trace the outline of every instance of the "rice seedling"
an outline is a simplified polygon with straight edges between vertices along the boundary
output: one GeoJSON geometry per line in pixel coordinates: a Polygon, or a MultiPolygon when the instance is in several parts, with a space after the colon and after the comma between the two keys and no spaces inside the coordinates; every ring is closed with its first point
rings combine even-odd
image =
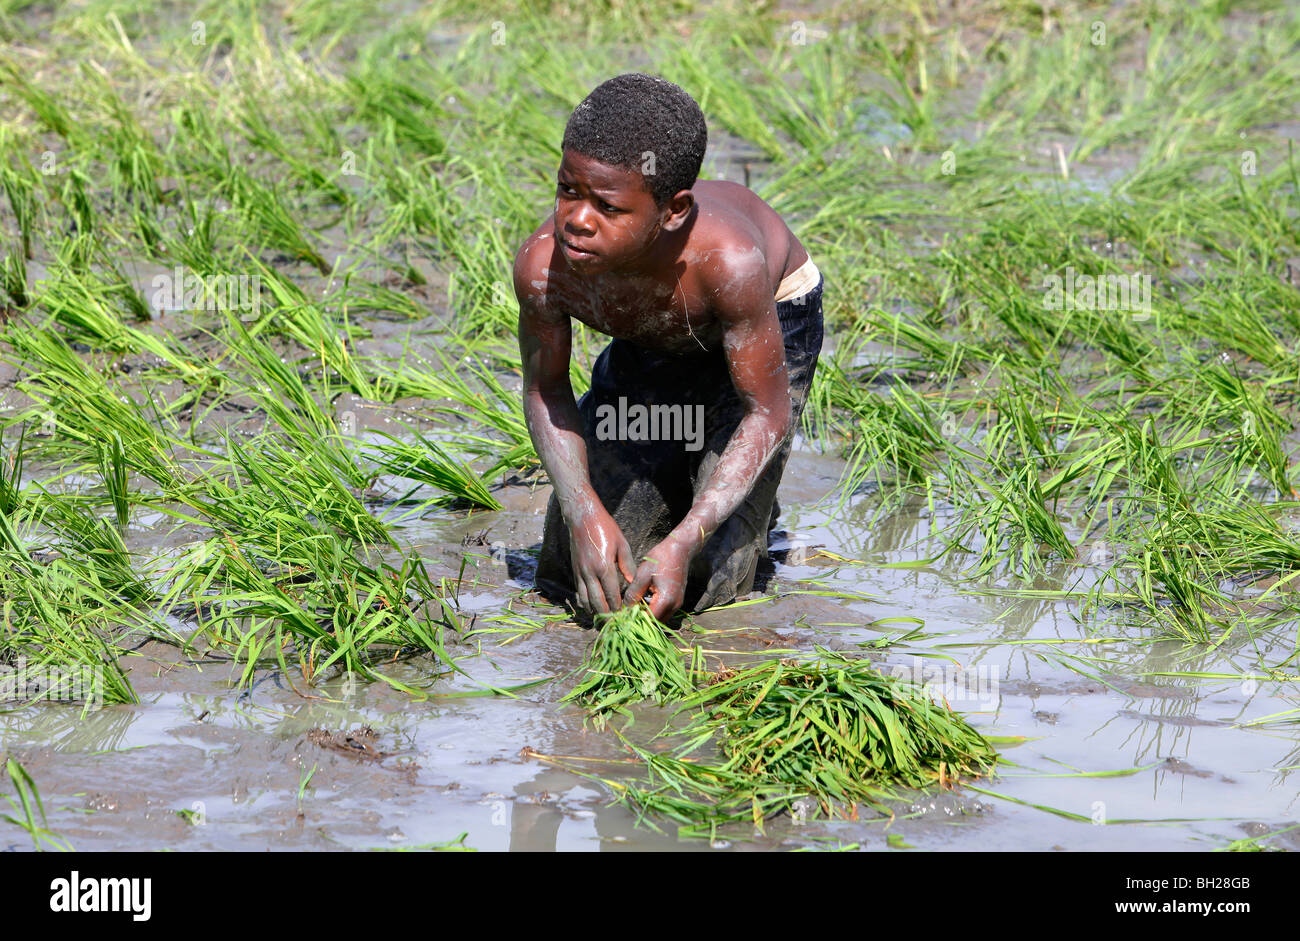
{"type": "Polygon", "coordinates": [[[836,367],[831,364],[822,383],[824,399],[843,417],[832,419],[832,424],[843,427],[843,435],[851,444],[845,448],[847,465],[840,491],[846,495],[854,493],[870,479],[881,489],[925,481],[940,468],[937,453],[948,447],[931,417],[930,408],[910,386],[901,383],[891,384],[888,397],[863,388],[852,382],[836,367]]]}
{"type": "Polygon", "coordinates": [[[20,381],[19,387],[40,405],[19,418],[38,418],[40,424],[52,423],[60,435],[59,441],[42,443],[42,452],[51,453],[59,446],[93,461],[106,434],[117,433],[121,439],[123,460],[135,471],[164,486],[179,479],[171,439],[147,420],[135,402],[109,386],[103,375],[87,366],[58,333],[13,325],[3,336],[12,347],[19,363],[39,364],[41,368],[36,374],[20,381]]]}
{"type": "MultiPolygon", "coordinates": [[[[7,160],[0,164],[0,186],[4,191],[9,203],[10,211],[18,227],[22,252],[16,263],[32,258],[33,235],[36,222],[37,203],[35,192],[38,186],[34,172],[30,165],[24,162],[22,171],[14,169],[7,160]]],[[[8,135],[0,130],[0,143],[9,151],[8,135]]]]}
{"type": "Polygon", "coordinates": [[[448,498],[491,510],[500,510],[502,506],[490,492],[481,477],[470,467],[449,453],[438,444],[417,432],[414,444],[405,443],[390,435],[385,435],[389,442],[374,444],[375,452],[369,455],[378,471],[432,486],[443,492],[448,498]]]}
{"type": "Polygon", "coordinates": [[[391,72],[385,74],[374,67],[348,76],[344,92],[354,107],[357,119],[379,130],[390,150],[403,145],[419,155],[441,155],[446,150],[443,136],[437,129],[446,125],[451,115],[420,89],[391,72]]]}
{"type": "MultiPolygon", "coordinates": [[[[991,773],[999,757],[991,742],[959,716],[931,700],[924,690],[877,672],[866,659],[848,659],[819,649],[818,660],[775,659],[738,670],[726,669],[692,692],[679,692],[676,716],[687,715],[688,721],[671,733],[685,742],[669,753],[643,747],[617,735],[648,773],[646,781],[614,780],[587,774],[605,784],[647,824],[657,829],[653,817],[665,817],[680,823],[679,836],[716,837],[719,827],[747,821],[761,829],[766,819],[786,811],[804,818],[817,808],[828,817],[837,812],[856,820],[860,803],[890,815],[889,804],[910,788],[945,787],[991,773]],[[705,745],[718,750],[717,759],[694,757],[705,745]]],[[[588,679],[565,698],[585,700],[595,710],[646,696],[632,671],[648,662],[644,648],[655,641],[651,634],[629,655],[604,654],[597,672],[588,665],[588,679]]],[[[664,648],[655,659],[657,668],[681,669],[681,652],[664,648]]],[[[620,611],[604,620],[622,618],[632,624],[633,616],[620,611]]],[[[677,681],[689,680],[683,670],[677,681]]]]}
{"type": "Polygon", "coordinates": [[[661,625],[644,604],[638,604],[595,617],[597,636],[583,668],[583,677],[562,701],[585,705],[599,721],[613,711],[630,717],[628,704],[645,700],[663,703],[682,698],[693,688],[682,653],[672,642],[661,625]]]}
{"type": "Polygon", "coordinates": [[[601,780],[613,790],[619,800],[637,813],[637,821],[659,830],[652,817],[665,817],[679,823],[678,836],[716,839],[720,827],[748,822],[761,830],[764,821],[795,806],[795,802],[807,794],[806,786],[758,778],[722,765],[690,761],[644,749],[624,740],[624,744],[647,768],[647,780],[643,782],[601,780]]]}
{"type": "Polygon", "coordinates": [[[1270,833],[1252,837],[1245,837],[1232,841],[1225,846],[1215,848],[1213,852],[1277,852],[1284,851],[1283,848],[1263,841],[1268,840],[1289,832],[1298,828],[1300,824],[1281,828],[1270,833]]]}
{"type": "Polygon", "coordinates": [[[222,531],[174,560],[168,571],[169,590],[161,606],[189,609],[198,625],[197,634],[230,651],[242,669],[240,684],[249,683],[257,667],[275,663],[287,674],[286,649],[292,641],[298,660],[297,672],[309,684],[333,668],[354,672],[421,697],[426,693],[383,673],[378,662],[406,652],[432,652],[456,670],[441,638],[445,629],[459,630],[447,588],[432,580],[420,559],[408,554],[399,566],[363,561],[351,539],[343,538],[320,521],[321,506],[302,508],[295,493],[273,488],[264,476],[254,486],[217,492],[197,504],[222,531]]]}
{"type": "MultiPolygon", "coordinates": [[[[297,454],[268,437],[248,448],[228,441],[232,475],[164,478],[161,509],[175,518],[218,530],[218,534],[172,561],[157,588],[137,575],[118,532],[64,498],[44,496],[36,508],[63,538],[64,555],[46,567],[27,561],[27,548],[7,522],[2,525],[13,565],[0,580],[7,602],[0,651],[15,650],[58,662],[99,662],[99,654],[114,662],[108,639],[128,627],[191,648],[192,642],[163,629],[151,612],[174,612],[194,618],[212,643],[232,648],[246,683],[268,656],[286,670],[285,647],[296,639],[300,672],[309,683],[336,663],[420,696],[424,693],[375,669],[376,652],[431,651],[453,664],[440,639],[444,627],[458,628],[445,586],[433,582],[418,559],[407,556],[398,567],[361,561],[358,549],[372,543],[393,543],[385,527],[371,516],[334,474],[328,460],[312,452],[297,454]]],[[[134,697],[121,674],[112,677],[111,701],[128,701],[134,697]]]]}
{"type": "Polygon", "coordinates": [[[933,327],[907,319],[901,314],[876,309],[869,311],[858,322],[893,344],[918,354],[916,359],[898,361],[899,366],[936,372],[941,378],[977,370],[980,360],[989,358],[988,352],[970,343],[945,339],[933,327]]]}
{"type": "Polygon", "coordinates": [[[215,199],[197,197],[187,182],[182,182],[177,199],[176,221],[174,227],[160,234],[160,253],[183,264],[192,271],[206,275],[215,274],[230,268],[220,261],[220,246],[226,238],[224,227],[228,225],[229,215],[218,209],[215,199]]]}
{"type": "Polygon", "coordinates": [[[69,217],[68,239],[64,243],[59,257],[76,270],[80,271],[88,268],[95,254],[101,232],[100,218],[91,196],[94,186],[93,181],[76,166],[69,168],[57,198],[69,217]]]}
{"type": "Polygon", "coordinates": [[[675,58],[663,63],[665,76],[691,90],[703,108],[732,133],[760,147],[767,157],[778,160],[784,153],[786,144],[772,130],[761,113],[742,78],[729,67],[719,67],[722,60],[729,56],[731,49],[720,48],[715,41],[707,40],[682,47],[675,58]]]}
{"type": "MultiPolygon", "coordinates": [[[[396,545],[386,526],[372,515],[348,487],[346,479],[340,477],[328,455],[312,450],[291,450],[273,439],[263,440],[254,448],[245,448],[231,438],[227,443],[229,452],[246,480],[264,496],[273,496],[276,503],[290,507],[366,545],[383,544],[396,545]]],[[[219,507],[210,499],[200,498],[201,505],[213,518],[233,521],[229,507],[219,507]]],[[[237,499],[244,486],[237,477],[232,495],[237,499]]]]}
{"type": "Polygon", "coordinates": [[[229,321],[231,331],[225,356],[234,359],[248,371],[241,386],[267,416],[269,423],[288,439],[307,460],[327,463],[334,473],[355,488],[364,487],[371,475],[357,464],[356,451],[340,428],[331,411],[326,411],[297,369],[289,364],[265,341],[248,330],[243,323],[233,319],[229,321]]]}
{"type": "Polygon", "coordinates": [[[37,786],[25,768],[12,758],[6,758],[6,771],[15,790],[17,801],[7,794],[5,800],[14,812],[21,814],[22,820],[6,814],[0,818],[26,831],[32,840],[34,849],[40,853],[48,847],[65,852],[73,851],[72,845],[49,829],[46,815],[37,786]],[[41,816],[38,824],[36,817],[36,812],[41,816]]]}
{"type": "Polygon", "coordinates": [[[468,831],[462,833],[453,839],[441,842],[431,842],[409,846],[395,847],[373,847],[373,851],[384,852],[418,852],[422,851],[435,852],[463,852],[468,853],[479,852],[476,848],[466,845],[465,841],[468,837],[468,831]]]}
{"type": "Polygon", "coordinates": [[[78,121],[72,116],[57,96],[40,87],[12,61],[0,62],[0,70],[13,94],[24,102],[45,128],[61,137],[74,146],[81,143],[81,134],[78,121]]]}
{"type": "Polygon", "coordinates": [[[379,399],[387,396],[378,380],[367,373],[348,349],[349,332],[346,323],[342,327],[329,321],[324,311],[317,305],[309,303],[301,290],[259,260],[251,259],[261,281],[274,301],[273,315],[248,331],[250,337],[263,332],[267,324],[274,323],[275,329],[291,337],[306,349],[317,354],[323,367],[334,370],[357,394],[370,399],[379,399]]]}
{"type": "Polygon", "coordinates": [[[7,517],[0,516],[0,657],[9,662],[21,658],[38,670],[48,667],[86,677],[84,694],[101,702],[136,702],[134,691],[118,663],[114,640],[126,631],[152,632],[148,618],[93,576],[87,579],[87,562],[56,557],[46,564],[33,560],[26,542],[20,537],[7,517]]]}
{"type": "MultiPolygon", "coordinates": [[[[26,423],[20,426],[17,443],[12,448],[3,450],[4,457],[0,460],[0,515],[12,516],[24,500],[21,493],[24,460],[26,433],[26,423]]],[[[0,428],[0,448],[4,443],[4,431],[0,428]]]]}
{"type": "Polygon", "coordinates": [[[334,298],[342,308],[353,313],[381,313],[387,315],[400,314],[411,320],[420,320],[429,316],[431,312],[407,294],[376,284],[352,281],[346,286],[344,291],[334,298]]]}
{"type": "Polygon", "coordinates": [[[224,184],[229,197],[252,228],[261,234],[265,246],[288,252],[292,257],[310,263],[322,274],[330,274],[330,265],[305,233],[292,211],[284,202],[275,187],[266,185],[257,180],[241,167],[234,166],[224,184]]]}
{"type": "Polygon", "coordinates": [[[477,422],[498,433],[504,441],[477,434],[462,432],[455,435],[455,440],[467,451],[478,456],[495,459],[494,463],[482,476],[487,479],[504,470],[528,471],[540,466],[524,416],[521,395],[506,390],[499,378],[477,357],[468,357],[456,364],[444,354],[439,354],[439,366],[419,358],[414,365],[407,363],[385,375],[397,397],[412,396],[437,400],[449,400],[449,404],[435,403],[431,407],[434,411],[460,415],[467,413],[477,422]],[[477,386],[470,381],[470,376],[479,381],[477,386]]]}
{"type": "Polygon", "coordinates": [[[968,482],[967,486],[953,486],[954,497],[965,509],[949,544],[955,546],[972,533],[978,533],[981,544],[976,562],[968,574],[972,578],[978,578],[988,574],[1005,559],[1012,574],[1025,579],[1042,571],[1044,549],[1063,558],[1073,558],[1074,549],[1059,520],[1047,505],[1037,469],[1032,462],[993,464],[994,474],[987,477],[967,468],[959,472],[968,482]]]}
{"type": "MultiPolygon", "coordinates": [[[[391,217],[387,229],[376,238],[384,239],[401,232],[434,236],[438,256],[453,262],[448,289],[448,301],[458,336],[463,337],[485,333],[505,334],[516,326],[518,310],[508,286],[514,258],[499,217],[486,218],[480,202],[457,199],[455,193],[462,188],[487,188],[483,171],[455,157],[447,163],[447,171],[457,174],[449,183],[443,183],[437,175],[417,176],[400,166],[386,172],[385,181],[389,202],[398,204],[398,215],[391,217]]],[[[497,193],[508,189],[504,182],[496,182],[497,193]]]]}
{"type": "Polygon", "coordinates": [[[1294,354],[1280,341],[1275,328],[1266,321],[1267,313],[1241,293],[1225,286],[1202,282],[1197,292],[1178,304],[1175,312],[1183,329],[1192,335],[1204,337],[1223,349],[1235,350],[1265,366],[1283,366],[1294,354]]]}
{"type": "Polygon", "coordinates": [[[33,522],[49,527],[57,539],[48,549],[61,555],[60,564],[77,574],[84,583],[92,585],[140,611],[148,611],[159,595],[146,576],[139,571],[124,542],[120,517],[118,528],[98,518],[87,501],[73,497],[52,494],[42,489],[36,498],[32,513],[33,522]]]}
{"type": "Polygon", "coordinates": [[[1275,517],[1263,507],[1247,504],[1238,507],[1195,511],[1187,508],[1171,508],[1128,535],[1128,547],[1089,593],[1093,603],[1132,603],[1163,632],[1193,643],[1220,644],[1235,630],[1248,630],[1274,620],[1293,618],[1297,602],[1278,595],[1281,610],[1270,610],[1242,594],[1241,587],[1262,578],[1289,576],[1300,567],[1300,542],[1282,530],[1275,517]]]}
{"type": "Polygon", "coordinates": [[[919,787],[948,784],[989,773],[998,758],[992,746],[961,717],[933,701],[923,691],[894,677],[881,674],[865,659],[850,659],[821,651],[821,659],[804,661],[773,660],[718,677],[712,684],[683,701],[683,709],[702,705],[706,711],[682,734],[695,740],[676,755],[681,758],[715,735],[729,770],[807,789],[829,814],[832,804],[878,803],[894,786],[919,787]]]}
{"type": "Polygon", "coordinates": [[[335,203],[346,205],[350,200],[350,194],[323,171],[300,157],[278,132],[256,99],[256,94],[251,89],[245,92],[243,102],[244,112],[242,117],[245,133],[250,144],[264,152],[273,155],[284,164],[305,187],[309,191],[324,195],[335,203]]]}
{"type": "Polygon", "coordinates": [[[101,476],[112,503],[119,528],[124,528],[128,525],[130,510],[130,496],[128,482],[128,471],[121,436],[113,431],[105,443],[100,444],[98,450],[98,460],[101,476]]]}
{"type": "Polygon", "coordinates": [[[312,769],[301,771],[299,786],[297,794],[297,801],[300,808],[307,789],[318,768],[318,764],[314,763],[312,769]]]}
{"type": "Polygon", "coordinates": [[[177,372],[183,381],[198,385],[217,384],[221,375],[207,365],[197,362],[163,338],[123,323],[117,312],[117,297],[126,297],[125,306],[134,311],[137,320],[150,320],[146,306],[142,316],[137,306],[145,303],[120,274],[114,281],[60,267],[54,277],[41,282],[35,299],[39,307],[49,312],[51,321],[65,327],[65,337],[77,342],[91,344],[105,351],[123,354],[150,355],[177,372]]]}
{"type": "Polygon", "coordinates": [[[17,313],[28,305],[29,301],[25,263],[18,254],[6,250],[2,260],[0,258],[0,322],[17,313]]]}
{"type": "Polygon", "coordinates": [[[1212,363],[1193,370],[1194,381],[1200,388],[1207,388],[1224,407],[1224,417],[1239,442],[1225,461],[1214,461],[1208,455],[1198,476],[1212,480],[1230,479],[1240,482],[1235,491],[1239,497],[1250,481],[1244,471],[1249,468],[1261,474],[1281,496],[1295,496],[1289,460],[1281,437],[1291,429],[1291,422],[1270,402],[1265,383],[1247,382],[1238,374],[1220,363],[1212,363]]]}

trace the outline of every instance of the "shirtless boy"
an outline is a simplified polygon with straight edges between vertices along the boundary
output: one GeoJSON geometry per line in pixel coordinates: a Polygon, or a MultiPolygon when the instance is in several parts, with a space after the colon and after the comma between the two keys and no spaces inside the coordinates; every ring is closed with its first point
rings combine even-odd
{"type": "Polygon", "coordinates": [[[696,181],[708,140],[704,117],[694,99],[671,81],[633,72],[601,84],[575,109],[565,129],[554,213],[524,242],[515,259],[514,286],[520,305],[519,335],[524,373],[524,410],[532,440],[553,486],[536,578],[541,593],[598,614],[644,599],[660,621],[680,609],[700,611],[752,591],[757,561],[767,553],[767,534],[775,520],[775,496],[822,343],[821,276],[782,218],[749,189],[726,181],[696,181]],[[569,376],[572,318],[613,338],[594,364],[590,391],[576,404],[569,376]],[[660,418],[655,436],[624,418],[637,409],[660,418]]]}

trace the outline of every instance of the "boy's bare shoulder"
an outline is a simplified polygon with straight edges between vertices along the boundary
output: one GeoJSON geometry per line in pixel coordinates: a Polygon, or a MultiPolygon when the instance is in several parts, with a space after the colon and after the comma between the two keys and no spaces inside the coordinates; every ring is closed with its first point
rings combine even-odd
{"type": "Polygon", "coordinates": [[[525,240],[516,254],[513,272],[516,295],[521,304],[528,304],[540,313],[544,309],[548,286],[556,259],[553,218],[548,218],[525,240]]]}
{"type": "Polygon", "coordinates": [[[757,291],[774,292],[781,280],[807,259],[807,253],[781,217],[756,194],[742,185],[726,181],[699,181],[694,189],[700,212],[687,247],[687,266],[695,268],[697,282],[702,291],[715,296],[757,291]]]}

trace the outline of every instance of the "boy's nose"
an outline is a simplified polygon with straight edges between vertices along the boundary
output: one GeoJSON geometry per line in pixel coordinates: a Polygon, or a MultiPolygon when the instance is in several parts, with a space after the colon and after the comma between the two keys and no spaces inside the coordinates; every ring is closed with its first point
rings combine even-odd
{"type": "Polygon", "coordinates": [[[593,210],[585,204],[581,204],[569,214],[566,223],[566,228],[572,229],[575,233],[590,234],[594,232],[593,219],[593,210]]]}

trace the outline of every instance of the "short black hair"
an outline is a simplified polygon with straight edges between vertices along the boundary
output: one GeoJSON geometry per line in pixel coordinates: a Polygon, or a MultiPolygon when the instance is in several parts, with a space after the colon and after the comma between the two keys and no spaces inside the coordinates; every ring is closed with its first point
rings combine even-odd
{"type": "Polygon", "coordinates": [[[610,165],[642,172],[655,203],[661,206],[677,192],[694,187],[707,145],[707,129],[704,115],[695,100],[679,86],[663,78],[641,73],[626,73],[610,79],[595,88],[574,110],[565,128],[562,147],[610,165]]]}

